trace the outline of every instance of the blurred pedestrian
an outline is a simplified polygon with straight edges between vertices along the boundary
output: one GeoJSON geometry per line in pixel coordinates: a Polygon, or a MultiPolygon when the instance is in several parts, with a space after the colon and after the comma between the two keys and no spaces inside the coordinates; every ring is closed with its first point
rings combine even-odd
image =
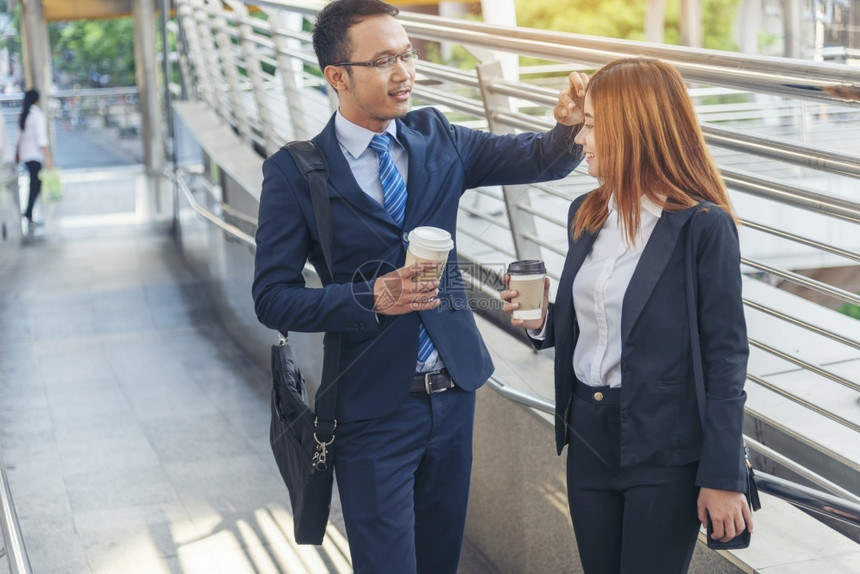
{"type": "Polygon", "coordinates": [[[52,165],[51,153],[48,147],[47,124],[45,115],[39,106],[40,93],[36,90],[32,89],[25,92],[21,113],[19,117],[18,157],[18,161],[26,165],[29,175],[29,194],[27,206],[23,215],[31,226],[42,224],[33,220],[33,210],[37,199],[41,191],[41,182],[39,178],[39,173],[43,168],[50,169],[52,165]]]}

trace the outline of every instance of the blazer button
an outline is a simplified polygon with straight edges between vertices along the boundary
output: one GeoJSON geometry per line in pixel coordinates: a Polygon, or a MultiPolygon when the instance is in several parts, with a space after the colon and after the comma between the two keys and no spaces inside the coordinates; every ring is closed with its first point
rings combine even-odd
{"type": "Polygon", "coordinates": [[[604,397],[603,393],[598,391],[599,392],[595,392],[593,396],[594,400],[598,402],[602,401],[604,397]]]}
{"type": "Polygon", "coordinates": [[[402,241],[403,243],[407,243],[409,242],[408,235],[409,237],[409,232],[403,232],[402,237],[402,241]]]}

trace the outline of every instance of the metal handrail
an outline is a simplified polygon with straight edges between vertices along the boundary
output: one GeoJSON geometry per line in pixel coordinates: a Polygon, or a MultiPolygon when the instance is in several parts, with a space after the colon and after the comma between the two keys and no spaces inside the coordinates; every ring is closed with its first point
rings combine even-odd
{"type": "MultiPolygon", "coordinates": [[[[823,409],[812,402],[793,393],[788,392],[758,376],[748,373],[747,378],[761,386],[807,409],[833,421],[855,432],[860,432],[860,425],[850,420],[823,409]]],[[[749,339],[750,346],[758,348],[799,366],[811,369],[817,374],[841,384],[845,384],[844,380],[835,379],[833,374],[822,370],[815,366],[795,359],[790,355],[777,350],[752,339],[749,339]]]]}
{"type": "Polygon", "coordinates": [[[807,145],[800,145],[777,138],[752,135],[703,123],[701,127],[707,143],[720,147],[804,166],[814,169],[856,178],[860,178],[860,156],[844,154],[807,145]]]}
{"type": "Polygon", "coordinates": [[[27,550],[22,535],[4,464],[0,453],[0,510],[2,510],[2,517],[0,517],[0,526],[5,544],[3,551],[6,555],[9,566],[12,574],[31,574],[32,570],[27,550]]]}
{"type": "Polygon", "coordinates": [[[817,241],[795,234],[758,223],[745,218],[738,218],[741,224],[748,228],[775,236],[780,238],[789,240],[825,252],[860,263],[860,252],[844,249],[817,241]]]}
{"type": "Polygon", "coordinates": [[[729,168],[721,167],[720,172],[728,187],[748,194],[775,200],[781,203],[838,218],[854,223],[860,223],[860,203],[825,195],[796,186],[786,184],[767,178],[746,173],[729,168]]]}
{"type": "MultiPolygon", "coordinates": [[[[860,105],[860,84],[855,70],[840,65],[664,45],[523,28],[513,28],[469,21],[429,16],[405,11],[398,17],[409,34],[426,39],[469,44],[564,62],[602,65],[616,58],[633,53],[660,58],[675,65],[688,81],[716,82],[721,85],[829,103],[860,105]]],[[[744,135],[704,124],[703,131],[719,145],[766,157],[794,161],[798,154],[807,156],[802,165],[853,177],[860,177],[860,157],[843,154],[836,154],[771,138],[744,135]]],[[[828,196],[795,186],[723,167],[721,173],[729,188],[860,224],[860,204],[828,196]]],[[[543,104],[554,104],[555,97],[548,88],[501,80],[491,84],[488,90],[543,104]]],[[[484,110],[466,99],[417,84],[414,89],[416,97],[472,114],[484,110]]],[[[510,127],[529,130],[544,130],[553,123],[543,119],[516,113],[495,113],[492,119],[510,127]]],[[[254,3],[313,16],[324,6],[323,2],[283,0],[267,0],[254,3]]],[[[429,64],[422,69],[430,77],[444,75],[439,65],[429,64]]],[[[446,79],[460,82],[459,75],[448,72],[446,79]]],[[[462,73],[472,84],[472,73],[462,73]]]]}
{"type": "Polygon", "coordinates": [[[835,341],[842,344],[852,347],[857,350],[860,350],[860,342],[840,335],[827,330],[821,327],[800,319],[795,318],[753,301],[747,298],[743,298],[744,305],[751,308],[770,315],[784,321],[835,341]]]}
{"type": "MultiPolygon", "coordinates": [[[[756,91],[797,98],[860,106],[860,87],[855,70],[836,64],[814,63],[748,54],[732,54],[719,51],[613,39],[524,28],[514,28],[403,11],[399,18],[410,36],[431,40],[446,41],[517,53],[521,55],[563,62],[574,62],[601,66],[616,58],[636,54],[662,59],[673,64],[690,80],[707,83],[717,80],[723,85],[744,89],[754,87],[756,91]]],[[[312,16],[325,6],[324,2],[285,0],[255,0],[255,4],[288,10],[312,16]]]]}
{"type": "Polygon", "coordinates": [[[254,237],[246,233],[237,227],[224,221],[213,212],[200,204],[194,196],[192,191],[182,175],[180,170],[176,170],[179,172],[176,177],[169,173],[163,173],[178,185],[186,199],[194,211],[229,235],[252,248],[256,249],[256,243],[254,237]]]}
{"type": "Polygon", "coordinates": [[[751,450],[752,451],[761,455],[770,462],[775,463],[811,482],[831,494],[853,503],[860,504],[860,496],[857,495],[799,464],[769,447],[753,439],[748,436],[744,435],[744,439],[751,450]]]}
{"type": "MultiPolygon", "coordinates": [[[[761,491],[782,499],[797,507],[812,510],[823,515],[860,527],[860,503],[848,500],[777,477],[755,469],[756,484],[761,491]]],[[[505,398],[514,402],[550,415],[555,416],[555,405],[551,401],[506,385],[495,376],[491,376],[486,384],[505,398]]],[[[754,442],[745,437],[750,442],[754,442]]]]}
{"type": "MultiPolygon", "coordinates": [[[[853,106],[860,105],[860,85],[855,69],[837,64],[814,63],[748,54],[735,54],[713,50],[691,48],[523,28],[514,28],[407,12],[402,12],[399,18],[410,35],[421,38],[511,51],[522,55],[562,62],[584,63],[600,67],[614,59],[636,54],[658,58],[671,63],[689,80],[704,83],[717,81],[721,85],[777,95],[853,106]]],[[[293,2],[282,1],[278,4],[294,6],[293,2]]]]}
{"type": "Polygon", "coordinates": [[[741,260],[742,265],[746,265],[755,269],[786,280],[809,289],[842,301],[860,305],[860,296],[854,294],[845,290],[833,287],[820,281],[815,280],[793,272],[785,271],[742,257],[741,260]]]}

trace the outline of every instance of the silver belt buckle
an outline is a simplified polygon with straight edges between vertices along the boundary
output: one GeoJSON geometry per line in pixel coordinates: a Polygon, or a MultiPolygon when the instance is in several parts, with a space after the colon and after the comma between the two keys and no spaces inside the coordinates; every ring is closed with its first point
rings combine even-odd
{"type": "Polygon", "coordinates": [[[427,394],[435,394],[440,393],[446,391],[450,387],[444,387],[436,389],[431,388],[430,380],[430,376],[435,373],[429,372],[424,374],[424,382],[425,390],[427,394]]]}

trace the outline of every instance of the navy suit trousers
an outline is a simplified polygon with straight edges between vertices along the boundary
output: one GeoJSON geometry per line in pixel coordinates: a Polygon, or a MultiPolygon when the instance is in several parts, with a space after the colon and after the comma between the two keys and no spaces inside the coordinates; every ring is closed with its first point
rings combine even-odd
{"type": "Polygon", "coordinates": [[[395,412],[380,419],[344,423],[337,428],[335,471],[355,574],[456,574],[464,531],[471,470],[475,393],[455,388],[437,394],[411,393],[395,412]]]}
{"type": "Polygon", "coordinates": [[[570,440],[567,463],[568,496],[577,545],[585,574],[679,574],[687,572],[699,531],[697,512],[698,488],[695,484],[697,463],[677,466],[662,466],[642,464],[620,468],[620,389],[601,388],[600,401],[584,397],[584,384],[576,380],[580,391],[574,394],[571,410],[570,440]]]}

